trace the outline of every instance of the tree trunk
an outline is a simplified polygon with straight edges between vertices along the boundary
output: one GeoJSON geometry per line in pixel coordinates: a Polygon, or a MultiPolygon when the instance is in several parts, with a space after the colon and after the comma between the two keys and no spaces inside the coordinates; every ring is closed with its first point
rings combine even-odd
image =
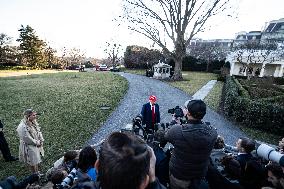
{"type": "Polygon", "coordinates": [[[186,54],[186,50],[183,43],[180,42],[175,45],[175,59],[174,57],[175,63],[175,67],[174,71],[173,80],[183,80],[182,73],[182,62],[183,58],[186,54]]]}
{"type": "Polygon", "coordinates": [[[209,72],[210,59],[208,57],[207,62],[206,72],[209,72]]]}
{"type": "Polygon", "coordinates": [[[176,59],[175,62],[175,66],[174,73],[172,78],[174,79],[172,80],[183,80],[182,73],[182,59],[176,59]]]}

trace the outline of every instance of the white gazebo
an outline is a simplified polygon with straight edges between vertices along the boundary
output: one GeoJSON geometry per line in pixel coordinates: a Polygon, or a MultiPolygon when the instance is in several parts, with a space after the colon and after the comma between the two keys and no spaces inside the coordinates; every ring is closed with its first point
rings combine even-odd
{"type": "Polygon", "coordinates": [[[171,77],[170,76],[170,69],[173,67],[169,65],[161,62],[159,60],[159,63],[153,66],[154,70],[154,73],[153,78],[159,79],[163,79],[171,77]]]}

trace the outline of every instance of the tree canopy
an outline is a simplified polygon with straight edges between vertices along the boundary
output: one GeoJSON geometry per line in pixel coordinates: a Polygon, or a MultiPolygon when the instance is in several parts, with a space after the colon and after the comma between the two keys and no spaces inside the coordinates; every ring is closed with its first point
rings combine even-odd
{"type": "Polygon", "coordinates": [[[209,18],[218,14],[226,9],[227,5],[230,0],[153,0],[124,0],[124,12],[123,19],[125,19],[129,22],[128,28],[145,36],[161,47],[163,52],[167,56],[175,61],[175,72],[173,78],[177,80],[182,79],[181,69],[182,71],[182,60],[186,54],[186,47],[191,39],[197,34],[205,30],[205,25],[209,18]],[[175,47],[173,51],[169,50],[171,46],[175,47]],[[167,43],[171,41],[171,45],[167,43]],[[189,35],[186,37],[187,32],[189,35]]]}
{"type": "Polygon", "coordinates": [[[39,39],[39,38],[35,33],[34,29],[28,25],[25,28],[22,24],[21,27],[18,31],[20,32],[19,38],[16,40],[21,43],[19,48],[21,55],[21,59],[22,63],[28,66],[38,68],[42,62],[43,61],[43,57],[42,53],[44,48],[46,45],[46,43],[42,40],[39,39]]]}

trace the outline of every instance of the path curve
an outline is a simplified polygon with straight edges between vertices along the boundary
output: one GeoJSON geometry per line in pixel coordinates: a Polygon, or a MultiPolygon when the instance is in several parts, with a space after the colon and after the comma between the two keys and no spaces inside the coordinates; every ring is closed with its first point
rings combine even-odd
{"type": "MultiPolygon", "coordinates": [[[[181,90],[180,90],[171,86],[164,82],[154,79],[139,75],[132,74],[119,72],[118,74],[124,77],[128,80],[129,84],[129,88],[123,99],[121,101],[119,105],[109,117],[105,123],[99,128],[93,136],[88,142],[88,144],[95,144],[106,138],[107,135],[114,131],[118,131],[122,128],[128,123],[130,123],[134,117],[140,113],[143,104],[147,102],[150,95],[156,95],[158,99],[157,103],[158,103],[160,107],[161,119],[161,123],[165,123],[171,121],[171,115],[167,113],[168,109],[173,108],[178,105],[182,106],[186,100],[193,98],[181,90]]],[[[238,138],[247,136],[236,126],[232,123],[228,121],[222,116],[208,108],[204,121],[209,121],[213,126],[217,128],[218,134],[224,137],[227,144],[234,145],[238,138]]]]}

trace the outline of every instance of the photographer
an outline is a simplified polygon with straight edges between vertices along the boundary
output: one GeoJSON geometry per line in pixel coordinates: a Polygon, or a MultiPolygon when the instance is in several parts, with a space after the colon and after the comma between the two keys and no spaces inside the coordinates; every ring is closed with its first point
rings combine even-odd
{"type": "Polygon", "coordinates": [[[97,159],[96,151],[91,146],[87,146],[80,151],[80,152],[78,164],[78,172],[77,170],[78,181],[91,180],[95,181],[96,179],[96,170],[94,166],[97,159]]]}
{"type": "Polygon", "coordinates": [[[168,124],[170,125],[181,124],[179,125],[183,124],[183,120],[182,119],[184,116],[183,110],[178,106],[175,106],[177,107],[167,110],[169,111],[167,112],[172,114],[172,121],[168,124]]]}
{"type": "Polygon", "coordinates": [[[161,185],[155,175],[155,168],[156,158],[152,149],[152,148],[145,144],[146,143],[135,135],[117,132],[115,132],[110,135],[102,145],[100,152],[99,158],[95,164],[98,175],[96,182],[92,181],[82,182],[78,183],[72,188],[77,189],[88,189],[115,189],[119,188],[136,189],[146,189],[144,188],[153,189],[165,189],[164,185],[161,185]]]}
{"type": "Polygon", "coordinates": [[[165,136],[166,140],[170,142],[174,146],[173,153],[171,157],[169,166],[170,172],[170,185],[171,189],[189,189],[187,188],[193,189],[208,188],[207,184],[204,179],[206,174],[209,161],[209,157],[215,143],[217,137],[217,133],[216,129],[209,125],[205,124],[201,121],[206,113],[206,104],[201,100],[192,100],[186,103],[185,115],[188,123],[181,125],[175,125],[171,127],[168,131],[165,136]]]}
{"type": "Polygon", "coordinates": [[[149,144],[153,149],[154,153],[156,157],[156,163],[155,167],[156,175],[160,182],[165,186],[167,186],[169,183],[169,166],[170,154],[170,150],[164,151],[165,145],[166,147],[167,142],[164,137],[165,137],[165,132],[163,129],[159,129],[158,131],[154,133],[154,137],[153,141],[149,144]]]}
{"type": "Polygon", "coordinates": [[[266,166],[267,174],[267,178],[268,182],[270,182],[273,186],[276,189],[283,189],[284,187],[284,174],[282,170],[280,165],[275,163],[271,163],[266,166]]]}

